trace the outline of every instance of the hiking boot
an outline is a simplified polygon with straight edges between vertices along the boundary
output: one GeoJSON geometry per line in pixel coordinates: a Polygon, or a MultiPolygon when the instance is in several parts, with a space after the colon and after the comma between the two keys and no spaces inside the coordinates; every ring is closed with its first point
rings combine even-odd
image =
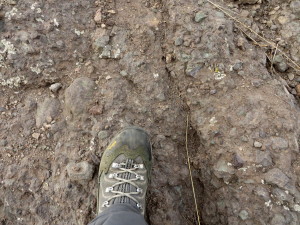
{"type": "Polygon", "coordinates": [[[145,214],[146,193],[148,185],[150,181],[150,176],[152,156],[152,150],[148,135],[143,129],[135,127],[128,127],[115,136],[104,152],[100,164],[98,182],[99,183],[98,192],[97,213],[99,214],[108,207],[114,204],[124,204],[124,203],[132,205],[140,210],[143,215],[145,214]]]}

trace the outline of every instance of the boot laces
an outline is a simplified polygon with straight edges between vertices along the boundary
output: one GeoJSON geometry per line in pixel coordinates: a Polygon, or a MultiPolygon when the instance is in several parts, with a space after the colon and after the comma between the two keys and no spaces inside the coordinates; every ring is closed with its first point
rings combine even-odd
{"type": "Polygon", "coordinates": [[[121,163],[114,163],[112,164],[112,168],[119,170],[118,171],[114,173],[108,175],[108,178],[113,179],[114,179],[119,182],[117,182],[111,186],[106,188],[105,192],[109,192],[115,195],[111,197],[110,197],[103,203],[102,207],[108,207],[110,206],[109,202],[117,198],[126,197],[130,199],[135,202],[137,207],[142,210],[142,206],[139,202],[134,196],[140,194],[144,191],[135,182],[140,180],[142,181],[144,180],[144,176],[139,175],[136,171],[144,168],[144,164],[132,164],[131,168],[125,168],[128,167],[128,159],[127,162],[121,163]],[[120,190],[115,190],[120,186],[124,184],[129,184],[133,186],[136,190],[137,191],[131,191],[127,192],[120,190]],[[128,174],[130,178],[128,179],[122,178],[122,174],[126,174],[127,173],[128,174]]]}

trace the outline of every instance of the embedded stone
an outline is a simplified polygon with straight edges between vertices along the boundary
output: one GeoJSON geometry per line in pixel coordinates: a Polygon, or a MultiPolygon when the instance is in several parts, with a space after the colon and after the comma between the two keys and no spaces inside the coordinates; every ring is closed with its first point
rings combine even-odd
{"type": "Polygon", "coordinates": [[[42,126],[43,124],[43,123],[47,122],[47,118],[49,117],[54,118],[57,116],[58,116],[60,108],[60,103],[58,99],[52,98],[47,98],[43,101],[44,102],[38,103],[37,107],[36,120],[36,125],[38,128],[42,126]]]}
{"type": "Polygon", "coordinates": [[[95,87],[95,83],[89,78],[85,77],[81,77],[74,80],[72,84],[66,89],[65,94],[65,105],[66,111],[69,117],[74,119],[78,119],[80,118],[82,114],[86,113],[88,111],[87,107],[91,101],[92,99],[95,87]]]}
{"type": "Polygon", "coordinates": [[[274,168],[270,170],[265,174],[265,181],[270,184],[277,185],[279,187],[284,189],[287,184],[288,184],[290,180],[281,170],[277,168],[274,168]]]}
{"type": "Polygon", "coordinates": [[[68,164],[66,168],[69,176],[71,180],[79,181],[83,180],[87,180],[87,181],[92,179],[94,171],[94,166],[85,161],[82,162],[78,163],[76,163],[72,162],[68,164]]]}
{"type": "Polygon", "coordinates": [[[245,210],[241,210],[239,214],[239,217],[243,220],[247,220],[249,217],[249,215],[247,211],[245,210]]]}
{"type": "Polygon", "coordinates": [[[195,22],[199,23],[200,22],[204,20],[207,16],[206,14],[200,11],[196,13],[195,18],[195,22]]]}
{"type": "Polygon", "coordinates": [[[227,178],[231,176],[231,175],[234,174],[234,170],[235,172],[234,168],[228,165],[228,161],[227,163],[224,159],[221,159],[215,164],[214,169],[214,174],[219,178],[227,178]]]}
{"type": "Polygon", "coordinates": [[[283,138],[279,137],[272,137],[271,140],[272,144],[272,148],[275,149],[284,150],[282,149],[286,149],[290,146],[289,145],[288,141],[283,138]]]}

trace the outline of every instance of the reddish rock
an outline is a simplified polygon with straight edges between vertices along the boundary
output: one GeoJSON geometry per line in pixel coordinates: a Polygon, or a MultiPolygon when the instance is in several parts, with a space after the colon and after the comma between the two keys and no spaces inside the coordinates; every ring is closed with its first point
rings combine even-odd
{"type": "Polygon", "coordinates": [[[102,18],[101,9],[98,9],[95,14],[94,19],[95,22],[97,23],[101,23],[102,18]]]}
{"type": "Polygon", "coordinates": [[[103,110],[103,107],[98,105],[94,105],[96,106],[91,107],[89,111],[90,114],[94,115],[98,115],[102,114],[103,110]]]}

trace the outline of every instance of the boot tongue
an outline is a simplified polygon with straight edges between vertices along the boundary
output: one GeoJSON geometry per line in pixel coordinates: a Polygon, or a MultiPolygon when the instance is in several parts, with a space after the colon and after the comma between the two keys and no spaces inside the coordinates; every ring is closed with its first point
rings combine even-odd
{"type": "MultiPolygon", "coordinates": [[[[123,197],[114,198],[112,201],[112,204],[123,204],[125,203],[133,205],[135,207],[137,207],[137,203],[131,199],[125,196],[121,196],[123,197]]],[[[134,192],[136,191],[136,187],[135,187],[128,183],[124,183],[124,184],[119,185],[116,187],[115,188],[116,191],[119,191],[127,193],[134,192]]],[[[128,180],[136,177],[135,176],[135,175],[131,173],[127,172],[123,173],[121,173],[117,176],[126,180],[128,180]]],[[[123,167],[130,170],[133,166],[134,162],[132,159],[127,159],[126,161],[126,165],[123,167]]]]}

